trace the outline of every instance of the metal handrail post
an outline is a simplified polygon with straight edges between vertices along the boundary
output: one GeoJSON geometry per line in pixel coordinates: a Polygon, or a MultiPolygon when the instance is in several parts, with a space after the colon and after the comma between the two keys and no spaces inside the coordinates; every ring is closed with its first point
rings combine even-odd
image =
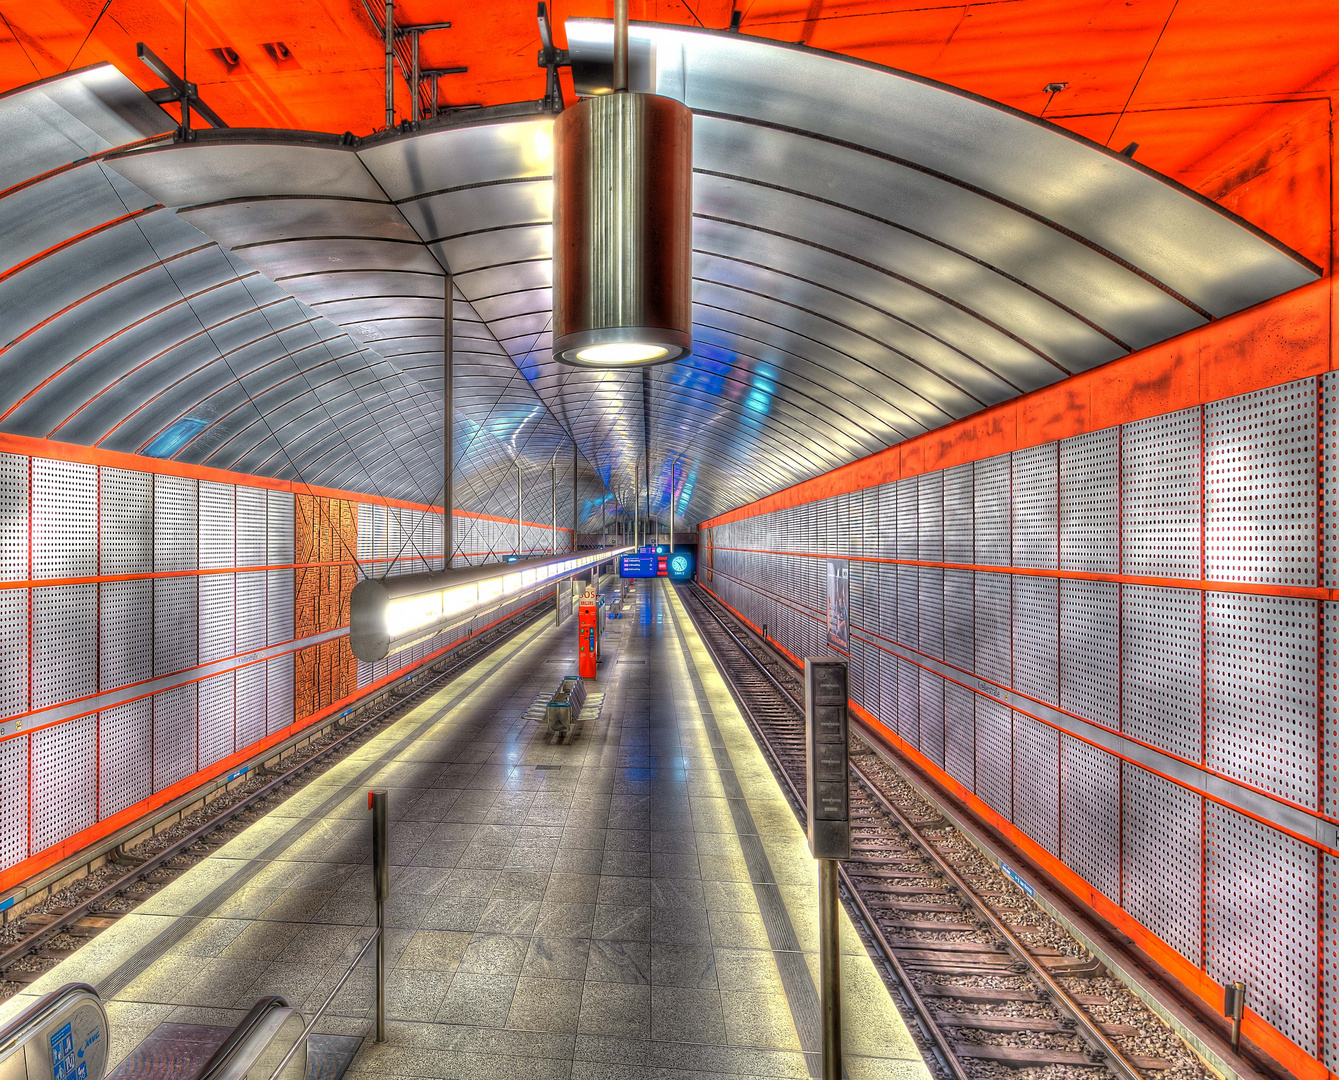
{"type": "Polygon", "coordinates": [[[388,830],[387,792],[381,789],[369,790],[369,806],[372,811],[373,851],[373,866],[377,935],[376,958],[376,1043],[386,1043],[385,956],[385,905],[389,895],[388,830]]]}

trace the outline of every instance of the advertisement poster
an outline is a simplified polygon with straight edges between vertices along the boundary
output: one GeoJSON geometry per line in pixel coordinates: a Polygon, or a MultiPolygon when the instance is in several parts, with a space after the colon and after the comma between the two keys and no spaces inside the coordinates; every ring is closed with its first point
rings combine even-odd
{"type": "Polygon", "coordinates": [[[849,564],[845,561],[828,561],[827,566],[827,634],[828,644],[834,649],[844,653],[849,653],[849,564]]]}

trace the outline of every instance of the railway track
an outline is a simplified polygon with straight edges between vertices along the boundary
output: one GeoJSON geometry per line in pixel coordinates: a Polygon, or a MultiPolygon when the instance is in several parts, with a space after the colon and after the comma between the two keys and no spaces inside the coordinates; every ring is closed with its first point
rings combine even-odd
{"type": "MultiPolygon", "coordinates": [[[[1004,1077],[1023,1069],[1029,1076],[1092,1078],[1110,1074],[1123,1080],[1186,1080],[1210,1076],[1193,1052],[1025,894],[994,867],[863,738],[853,720],[851,755],[852,857],[841,866],[841,883],[867,944],[881,957],[893,989],[933,1068],[954,1080],[1004,1077]]],[[[697,584],[678,591],[803,821],[806,748],[802,682],[791,664],[767,646],[697,584]]]]}
{"type": "Polygon", "coordinates": [[[6,1000],[47,971],[246,828],[289,794],[294,783],[310,780],[335,763],[386,724],[400,718],[423,699],[553,609],[551,604],[538,604],[472,640],[435,664],[413,671],[408,680],[327,727],[327,733],[290,758],[283,773],[257,771],[249,782],[213,801],[173,829],[155,835],[128,852],[115,851],[108,866],[77,881],[6,926],[0,948],[0,1001],[6,1000]]]}

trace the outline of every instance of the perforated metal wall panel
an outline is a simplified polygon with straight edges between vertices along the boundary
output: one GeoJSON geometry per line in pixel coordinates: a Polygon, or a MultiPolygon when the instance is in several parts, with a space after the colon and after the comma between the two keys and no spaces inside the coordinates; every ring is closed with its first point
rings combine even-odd
{"type": "Polygon", "coordinates": [[[943,472],[934,472],[921,475],[917,479],[918,509],[917,520],[919,560],[939,562],[944,560],[944,531],[943,472]]]}
{"type": "Polygon", "coordinates": [[[235,574],[235,599],[236,611],[235,652],[240,653],[265,646],[267,638],[267,573],[262,571],[235,574]]]}
{"type": "Polygon", "coordinates": [[[206,663],[235,655],[236,600],[233,574],[210,574],[199,578],[199,663],[206,663]]]}
{"type": "Polygon", "coordinates": [[[196,481],[173,476],[154,475],[154,569],[159,572],[179,570],[197,569],[198,522],[196,481]]]}
{"type": "Polygon", "coordinates": [[[944,654],[945,620],[944,570],[934,567],[919,567],[919,650],[937,659],[942,659],[944,654]]]}
{"type": "Polygon", "coordinates": [[[1201,562],[1201,486],[1202,410],[1198,407],[1125,425],[1121,437],[1121,516],[1123,573],[1134,575],[1199,579],[1201,562]]]}
{"type": "Polygon", "coordinates": [[[898,658],[897,665],[898,694],[897,701],[897,729],[900,736],[913,746],[920,747],[919,713],[920,705],[919,676],[921,671],[916,665],[898,658]]]}
{"type": "Polygon", "coordinates": [[[294,655],[290,653],[267,661],[267,732],[271,734],[295,722],[294,655]]]}
{"type": "Polygon", "coordinates": [[[973,488],[975,564],[1009,566],[1012,558],[1011,505],[1011,491],[1012,475],[1010,454],[974,462],[973,488]]]}
{"type": "Polygon", "coordinates": [[[1058,450],[1056,442],[1013,452],[1011,457],[1012,473],[1012,565],[1027,568],[1053,569],[1057,567],[1058,553],[1058,450]]]}
{"type": "Polygon", "coordinates": [[[241,567],[253,567],[266,565],[267,559],[268,491],[239,485],[235,490],[235,521],[236,525],[235,554],[235,565],[241,567]]]}
{"type": "Polygon", "coordinates": [[[1201,964],[1202,867],[1202,797],[1129,763],[1123,767],[1122,839],[1123,849],[1122,905],[1136,918],[1194,964],[1201,964]]]}
{"type": "Polygon", "coordinates": [[[1051,704],[1059,704],[1059,629],[1058,583],[1055,579],[1016,575],[1013,581],[1012,625],[1013,643],[1013,687],[1028,695],[1051,704]]]}
{"type": "Polygon", "coordinates": [[[1317,806],[1317,726],[1318,712],[1317,657],[1318,607],[1315,601],[1279,597],[1207,592],[1206,597],[1206,658],[1205,685],[1206,765],[1308,807],[1317,806]]]}
{"type": "Polygon", "coordinates": [[[0,743],[0,805],[6,809],[0,816],[0,865],[7,867],[22,861],[28,854],[28,778],[29,736],[18,736],[0,743]]]}
{"type": "Polygon", "coordinates": [[[203,768],[231,754],[236,747],[235,734],[235,681],[233,672],[227,672],[200,681],[198,688],[199,767],[203,768]]]}
{"type": "Polygon", "coordinates": [[[1250,988],[1250,1008],[1309,1053],[1318,1054],[1316,960],[1318,945],[1319,854],[1315,849],[1225,807],[1212,803],[1207,806],[1205,879],[1206,972],[1218,982],[1245,981],[1250,988]]]}
{"type": "Polygon", "coordinates": [[[90,584],[43,587],[32,590],[32,667],[31,708],[38,709],[94,694],[97,687],[97,608],[98,586],[90,584]]]}
{"type": "Polygon", "coordinates": [[[30,590],[24,589],[0,590],[0,718],[28,711],[29,701],[29,614],[30,590]]]}
{"type": "Polygon", "coordinates": [[[1112,901],[1120,903],[1121,822],[1121,760],[1115,756],[1065,734],[1060,735],[1060,799],[1061,859],[1112,901]]]}
{"type": "Polygon", "coordinates": [[[294,636],[295,600],[294,593],[295,571],[291,569],[269,571],[266,575],[267,589],[266,603],[267,633],[267,644],[274,645],[291,640],[294,636]]]}
{"type": "Polygon", "coordinates": [[[1107,428],[1060,441],[1059,453],[1060,566],[1075,571],[1115,574],[1119,572],[1119,532],[1120,428],[1107,428]]]}
{"type": "Polygon", "coordinates": [[[1322,512],[1324,543],[1323,583],[1326,588],[1339,588],[1339,371],[1330,371],[1321,376],[1322,412],[1322,512]]]}
{"type": "Polygon", "coordinates": [[[96,781],[96,714],[39,730],[31,735],[32,851],[41,851],[95,823],[97,802],[96,781]]]}
{"type": "Polygon", "coordinates": [[[973,465],[967,464],[948,469],[942,473],[943,503],[943,561],[950,563],[972,564],[975,560],[973,518],[973,465]]]}
{"type": "Polygon", "coordinates": [[[152,698],[141,699],[103,711],[100,715],[100,817],[107,818],[152,794],[152,698]]]}
{"type": "Polygon", "coordinates": [[[1128,585],[1122,587],[1122,731],[1133,737],[1196,762],[1202,761],[1202,595],[1199,591],[1128,585]]]}
{"type": "Polygon", "coordinates": [[[919,558],[919,529],[917,520],[919,511],[918,477],[909,477],[897,481],[897,558],[913,560],[919,558]]]}
{"type": "Polygon", "coordinates": [[[1051,854],[1058,856],[1060,852],[1060,800],[1059,783],[1060,767],[1059,734],[1056,729],[1016,711],[1013,716],[1014,758],[1014,822],[1051,854]]]}
{"type": "MultiPolygon", "coordinates": [[[[862,550],[866,557],[877,558],[882,556],[883,542],[879,512],[880,490],[877,486],[862,490],[862,515],[863,527],[862,550]]],[[[791,535],[783,529],[780,536],[787,537],[791,535]]]]}
{"type": "Polygon", "coordinates": [[[848,670],[848,691],[850,699],[863,708],[867,708],[866,682],[868,667],[865,643],[853,635],[850,640],[850,648],[848,670]]]}
{"type": "MultiPolygon", "coordinates": [[[[267,537],[268,563],[272,565],[291,564],[294,560],[295,505],[293,493],[287,492],[269,491],[267,495],[267,508],[268,512],[267,537]]],[[[361,549],[361,507],[360,503],[360,553],[361,549]]]]}
{"type": "Polygon", "coordinates": [[[898,499],[896,483],[887,483],[880,486],[878,490],[880,541],[879,549],[876,554],[881,558],[897,558],[899,549],[897,532],[898,518],[898,499]]]}
{"type": "Polygon", "coordinates": [[[944,574],[944,661],[965,670],[972,670],[975,662],[975,622],[974,575],[972,571],[946,570],[944,574]]]}
{"type": "Polygon", "coordinates": [[[920,732],[919,745],[921,751],[942,769],[945,762],[945,735],[944,726],[945,706],[944,695],[945,679],[933,672],[921,668],[919,672],[919,728],[920,732]]]}
{"type": "Polygon", "coordinates": [[[1339,816],[1339,603],[1326,601],[1323,605],[1324,631],[1324,688],[1323,723],[1325,735],[1324,813],[1332,817],[1339,816]]]}
{"type": "Polygon", "coordinates": [[[910,648],[915,649],[919,647],[919,612],[920,568],[914,565],[903,564],[898,566],[898,587],[896,596],[898,611],[898,641],[910,648]]]}
{"type": "Polygon", "coordinates": [[[0,580],[29,580],[29,458],[0,452],[0,580]]]}
{"type": "Polygon", "coordinates": [[[1068,711],[1116,730],[1120,730],[1120,586],[1114,583],[1063,579],[1060,584],[1060,706],[1068,711]]]}
{"type": "Polygon", "coordinates": [[[196,697],[196,683],[163,691],[153,697],[153,791],[159,791],[196,771],[196,697]]]}
{"type": "Polygon", "coordinates": [[[879,634],[891,641],[896,641],[899,637],[898,606],[899,595],[897,589],[899,567],[892,563],[881,563],[879,567],[879,634]]]}
{"type": "Polygon", "coordinates": [[[1339,968],[1339,937],[1334,928],[1339,927],[1339,859],[1324,853],[1323,859],[1324,910],[1323,914],[1324,940],[1323,969],[1326,974],[1322,994],[1322,1023],[1324,1034],[1323,1060],[1331,1072],[1337,1071],[1339,1060],[1339,980],[1333,976],[1339,968]]]}
{"type": "Polygon", "coordinates": [[[1012,820],[1013,811],[1012,769],[1013,765],[1012,712],[1007,706],[976,694],[975,699],[975,764],[976,794],[1008,820],[1012,820]]]}
{"type": "Polygon", "coordinates": [[[198,653],[197,635],[194,631],[197,625],[198,579],[194,577],[156,578],[153,583],[154,593],[154,672],[155,676],[183,670],[196,665],[198,653]]]}
{"type": "Polygon", "coordinates": [[[109,575],[148,573],[153,571],[153,478],[150,474],[105,467],[100,469],[99,546],[101,575],[109,575]]]}
{"type": "Polygon", "coordinates": [[[881,706],[880,719],[892,729],[898,731],[898,658],[885,652],[880,659],[880,694],[881,706]]]}
{"type": "Polygon", "coordinates": [[[98,573],[97,540],[98,488],[96,466],[38,458],[32,462],[32,547],[33,575],[35,579],[54,579],[94,575],[98,573]]]}
{"type": "MultiPolygon", "coordinates": [[[[867,565],[855,560],[849,564],[849,619],[852,627],[867,628],[878,619],[870,619],[868,609],[869,594],[866,589],[865,582],[867,565]]],[[[874,613],[877,617],[877,605],[874,613]]]]}
{"type": "MultiPolygon", "coordinates": [[[[367,503],[359,503],[357,507],[357,559],[361,562],[366,562],[372,559],[374,554],[374,506],[367,503]]],[[[457,537],[458,542],[467,544],[473,534],[474,519],[464,519],[470,527],[463,537],[457,537]]],[[[466,546],[465,550],[474,550],[474,548],[466,546]]]]}
{"type": "Polygon", "coordinates": [[[974,694],[968,688],[947,680],[944,685],[945,741],[945,770],[969,790],[975,788],[975,739],[974,694]]]}
{"type": "Polygon", "coordinates": [[[199,487],[199,567],[206,569],[230,568],[237,565],[235,540],[236,526],[235,487],[201,480],[199,487]]]}
{"type": "Polygon", "coordinates": [[[152,678],[154,633],[153,610],[153,580],[142,579],[104,583],[100,586],[99,661],[99,689],[105,691],[152,678]]]}
{"type": "Polygon", "coordinates": [[[1313,378],[1205,405],[1204,493],[1206,577],[1215,580],[1306,586],[1317,584],[1317,385],[1313,378]]]}
{"type": "Polygon", "coordinates": [[[979,675],[1006,686],[1010,685],[1012,676],[1012,579],[1010,575],[992,572],[976,572],[974,576],[975,650],[974,671],[979,675]]]}

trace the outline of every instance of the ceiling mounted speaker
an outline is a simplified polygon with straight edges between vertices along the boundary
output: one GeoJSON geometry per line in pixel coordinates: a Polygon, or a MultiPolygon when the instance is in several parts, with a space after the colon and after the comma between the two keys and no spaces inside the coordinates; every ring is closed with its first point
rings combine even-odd
{"type": "Polygon", "coordinates": [[[627,367],[672,361],[691,352],[692,119],[690,109],[676,100],[654,95],[617,91],[584,99],[557,116],[554,137],[554,352],[559,361],[585,367],[627,367]]]}

